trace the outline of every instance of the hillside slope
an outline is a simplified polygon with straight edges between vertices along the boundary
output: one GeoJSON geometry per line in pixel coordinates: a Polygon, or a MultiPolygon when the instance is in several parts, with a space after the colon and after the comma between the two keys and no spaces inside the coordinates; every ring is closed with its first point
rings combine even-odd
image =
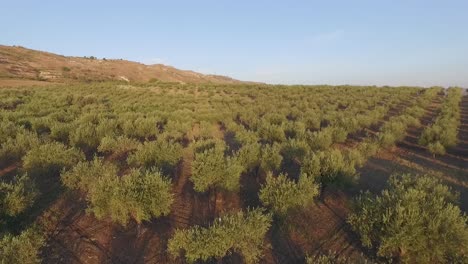
{"type": "Polygon", "coordinates": [[[33,50],[17,46],[8,46],[0,45],[0,78],[17,78],[35,80],[41,80],[61,82],[70,80],[83,81],[123,80],[128,81],[145,82],[156,79],[161,81],[170,82],[195,83],[240,83],[240,81],[225,76],[213,75],[206,75],[191,71],[177,69],[173,67],[160,64],[150,65],[125,60],[88,58],[80,57],[69,57],[41,51],[33,50]]]}

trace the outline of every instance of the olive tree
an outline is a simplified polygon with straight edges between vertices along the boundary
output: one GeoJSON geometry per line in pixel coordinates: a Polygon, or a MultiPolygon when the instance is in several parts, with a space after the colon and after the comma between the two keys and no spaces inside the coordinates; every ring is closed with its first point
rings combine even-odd
{"type": "Polygon", "coordinates": [[[107,136],[102,139],[100,144],[98,148],[98,151],[102,153],[111,153],[115,155],[119,156],[133,150],[137,149],[140,143],[135,139],[126,137],[126,136],[113,137],[109,137],[107,136]]]}
{"type": "Polygon", "coordinates": [[[395,175],[389,179],[388,188],[382,191],[381,195],[376,196],[369,193],[359,196],[356,201],[356,205],[348,220],[354,231],[358,233],[364,246],[370,248],[375,248],[379,257],[394,258],[406,263],[435,263],[446,262],[447,258],[459,257],[468,254],[468,235],[467,216],[454,204],[456,197],[447,186],[443,185],[435,178],[429,176],[395,175]]]}
{"type": "Polygon", "coordinates": [[[174,199],[171,190],[171,181],[156,170],[132,170],[130,174],[119,177],[116,175],[99,178],[89,192],[88,196],[89,206],[88,210],[92,213],[99,219],[110,216],[112,220],[120,224],[125,225],[132,219],[138,223],[149,220],[154,217],[157,217],[169,214],[172,203],[174,199]]]}
{"type": "Polygon", "coordinates": [[[281,150],[281,145],[275,143],[273,144],[268,144],[262,147],[261,150],[261,155],[260,168],[264,171],[266,172],[271,171],[275,171],[279,169],[281,165],[281,163],[283,159],[282,155],[280,154],[281,150]]]}
{"type": "Polygon", "coordinates": [[[26,174],[21,176],[16,176],[11,183],[1,182],[0,185],[0,214],[5,214],[11,216],[15,216],[19,214],[28,208],[32,206],[34,202],[36,197],[38,196],[38,192],[33,181],[26,174]]]}
{"type": "Polygon", "coordinates": [[[195,153],[195,158],[192,164],[192,175],[190,179],[194,184],[194,189],[199,192],[204,192],[211,189],[219,188],[228,191],[235,191],[239,189],[239,181],[241,173],[244,171],[244,166],[241,165],[237,155],[233,156],[224,156],[225,149],[225,145],[216,145],[215,147],[203,150],[203,152],[195,153]]]}
{"type": "Polygon", "coordinates": [[[178,229],[168,243],[168,252],[175,257],[183,255],[190,264],[199,261],[206,261],[214,259],[220,259],[229,254],[235,252],[241,255],[246,263],[257,263],[262,255],[264,247],[264,238],[266,233],[271,225],[272,220],[271,215],[262,213],[261,209],[257,209],[244,212],[231,213],[216,219],[212,225],[206,228],[196,226],[189,229],[178,229]]]}
{"type": "Polygon", "coordinates": [[[81,161],[75,166],[71,169],[67,171],[63,171],[61,175],[61,179],[63,184],[67,187],[71,189],[80,190],[87,193],[95,184],[98,181],[102,178],[117,177],[118,170],[117,166],[111,163],[105,163],[101,158],[95,158],[91,161],[81,161]]]}
{"type": "Polygon", "coordinates": [[[138,167],[142,166],[146,168],[157,167],[162,169],[166,173],[172,170],[182,157],[182,146],[178,143],[171,141],[162,140],[151,141],[147,141],[143,144],[139,145],[138,146],[135,153],[131,154],[127,159],[129,164],[138,167]]]}
{"type": "Polygon", "coordinates": [[[313,178],[305,174],[300,175],[298,182],[295,182],[282,173],[276,177],[269,173],[266,178],[266,182],[262,187],[259,194],[259,198],[264,205],[272,209],[272,211],[279,215],[285,216],[289,210],[297,208],[306,207],[312,203],[314,198],[319,193],[319,185],[315,183],[313,178]]]}
{"type": "Polygon", "coordinates": [[[341,152],[338,148],[325,151],[320,151],[313,154],[304,160],[301,168],[301,172],[318,179],[321,184],[331,184],[342,185],[354,180],[356,173],[355,166],[361,164],[362,164],[362,157],[357,157],[356,153],[352,151],[346,152],[341,152]]]}
{"type": "Polygon", "coordinates": [[[36,176],[57,175],[59,174],[61,170],[70,168],[80,161],[85,159],[83,153],[77,149],[67,147],[59,142],[53,142],[41,145],[40,145],[27,152],[23,159],[23,169],[30,175],[34,177],[36,176]]]}
{"type": "Polygon", "coordinates": [[[41,263],[39,252],[40,248],[45,244],[45,240],[42,234],[34,226],[24,231],[19,235],[15,236],[10,234],[7,234],[0,239],[0,263],[13,263],[11,264],[20,263],[41,263]]]}
{"type": "Polygon", "coordinates": [[[0,166],[4,166],[10,164],[10,163],[19,161],[28,151],[39,146],[40,142],[39,138],[35,133],[24,130],[19,130],[17,135],[14,137],[8,137],[5,141],[1,146],[0,151],[0,166]]]}

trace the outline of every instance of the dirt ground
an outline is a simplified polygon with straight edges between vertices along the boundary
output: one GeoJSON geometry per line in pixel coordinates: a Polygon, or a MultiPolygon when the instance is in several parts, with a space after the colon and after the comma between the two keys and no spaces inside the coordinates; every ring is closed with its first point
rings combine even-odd
{"type": "Polygon", "coordinates": [[[418,128],[410,128],[404,141],[398,143],[396,147],[388,151],[382,152],[370,159],[364,167],[359,170],[361,175],[359,185],[361,190],[369,190],[373,192],[379,192],[384,186],[386,181],[390,175],[401,172],[421,174],[431,174],[438,177],[460,194],[460,206],[466,213],[468,210],[468,96],[464,96],[461,105],[461,124],[459,128],[458,139],[458,145],[447,150],[447,154],[443,155],[434,156],[428,152],[425,148],[417,144],[418,139],[425,127],[430,124],[437,114],[439,106],[432,106],[423,118],[422,121],[423,126],[418,128]]]}
{"type": "MultiPolygon", "coordinates": [[[[177,228],[186,228],[194,224],[205,226],[225,211],[236,210],[247,207],[255,207],[259,205],[258,194],[264,175],[259,175],[254,171],[241,176],[241,189],[238,194],[212,193],[202,194],[196,193],[190,180],[193,152],[189,146],[184,150],[183,159],[173,174],[175,201],[170,215],[140,225],[134,224],[124,228],[113,223],[109,220],[98,220],[85,212],[86,202],[78,193],[65,193],[58,199],[43,217],[43,221],[48,223],[50,235],[49,244],[43,253],[44,263],[184,263],[183,260],[170,258],[166,251],[167,241],[177,228]]],[[[461,208],[468,212],[468,96],[464,96],[462,104],[462,124],[459,130],[459,144],[448,151],[446,155],[434,157],[422,147],[417,145],[417,140],[425,126],[429,125],[440,110],[441,98],[434,101],[422,119],[422,127],[408,129],[408,134],[404,141],[397,144],[394,148],[381,151],[358,170],[361,176],[355,190],[347,192],[326,188],[314,204],[302,212],[296,212],[281,221],[275,220],[265,240],[269,246],[261,263],[301,263],[306,255],[314,255],[331,252],[353,258],[365,253],[358,239],[351,231],[346,221],[351,199],[358,191],[369,190],[376,193],[383,189],[386,181],[391,174],[404,172],[417,173],[429,173],[439,177],[460,194],[461,208]]],[[[222,263],[239,263],[239,256],[233,255],[224,259],[222,263]]],[[[224,129],[220,128],[215,132],[219,138],[223,138],[224,129]]],[[[350,137],[350,141],[360,140],[358,135],[350,137]]],[[[396,115],[396,111],[390,111],[389,115],[396,115]]],[[[357,142],[348,142],[351,146],[357,142]]],[[[374,132],[378,127],[369,130],[374,132]]]]}
{"type": "Polygon", "coordinates": [[[57,83],[53,83],[45,81],[30,80],[24,79],[1,79],[0,77],[0,88],[5,87],[12,87],[31,86],[49,86],[55,84],[59,84],[57,83]]]}

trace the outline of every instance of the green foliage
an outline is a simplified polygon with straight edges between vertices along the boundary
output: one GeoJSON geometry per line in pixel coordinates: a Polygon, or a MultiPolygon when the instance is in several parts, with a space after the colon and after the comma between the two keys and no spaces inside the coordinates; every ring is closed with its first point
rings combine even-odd
{"type": "Polygon", "coordinates": [[[432,142],[427,145],[429,152],[435,155],[444,155],[446,152],[446,150],[444,146],[440,141],[435,141],[437,142],[432,142]]]}
{"type": "Polygon", "coordinates": [[[381,145],[384,147],[389,147],[394,145],[396,141],[403,139],[406,134],[406,130],[407,126],[404,123],[397,119],[395,119],[388,122],[382,127],[381,132],[381,145]]]}
{"type": "MultiPolygon", "coordinates": [[[[351,158],[356,158],[356,156],[349,155],[349,152],[342,152],[336,149],[332,149],[327,151],[322,151],[315,153],[310,157],[305,159],[304,163],[302,166],[301,171],[314,178],[318,178],[321,183],[326,185],[329,184],[336,184],[340,185],[345,184],[353,180],[356,174],[355,168],[357,164],[362,163],[362,160],[352,160],[351,158]]],[[[355,155],[357,153],[350,152],[355,155]]],[[[361,157],[357,158],[361,159],[361,157]]]]}
{"type": "Polygon", "coordinates": [[[50,135],[51,139],[64,143],[68,143],[69,139],[72,129],[72,125],[68,123],[53,123],[50,128],[50,135]]]}
{"type": "Polygon", "coordinates": [[[19,132],[20,128],[15,125],[15,123],[8,120],[0,120],[0,145],[5,143],[8,139],[13,138],[14,138],[17,133],[19,132]]]}
{"type": "Polygon", "coordinates": [[[377,154],[378,151],[380,146],[379,146],[378,142],[373,142],[370,140],[365,140],[360,144],[358,145],[357,150],[364,159],[366,159],[377,154]]]}
{"type": "Polygon", "coordinates": [[[41,263],[41,260],[39,256],[39,252],[40,248],[44,246],[45,239],[41,234],[36,228],[31,228],[24,231],[18,236],[14,236],[10,234],[6,234],[0,241],[0,263],[5,264],[26,264],[41,263]]]}
{"type": "Polygon", "coordinates": [[[259,137],[263,139],[267,142],[271,144],[275,142],[283,142],[286,138],[285,131],[284,133],[284,128],[280,125],[273,124],[265,122],[262,122],[260,128],[259,126],[258,134],[259,132],[259,137]]]}
{"type": "Polygon", "coordinates": [[[35,200],[38,195],[38,191],[36,190],[34,182],[26,174],[20,177],[16,176],[11,183],[0,182],[0,208],[1,213],[11,216],[15,216],[26,210],[27,208],[31,207],[35,200]]]}
{"type": "Polygon", "coordinates": [[[39,139],[35,133],[29,132],[24,130],[20,130],[20,131],[15,138],[8,138],[2,146],[0,150],[0,166],[4,166],[13,162],[19,161],[26,153],[28,151],[33,148],[37,147],[40,143],[39,139]]]}
{"type": "Polygon", "coordinates": [[[333,142],[343,143],[341,142],[343,142],[347,139],[348,133],[345,128],[337,127],[333,127],[332,129],[331,127],[333,142]]]}
{"type": "Polygon", "coordinates": [[[81,118],[77,123],[77,125],[74,129],[70,134],[70,142],[73,146],[78,147],[86,151],[95,151],[98,147],[102,139],[107,136],[113,136],[116,134],[118,123],[116,120],[108,119],[94,115],[88,115],[81,118]]]}
{"type": "Polygon", "coordinates": [[[166,172],[174,167],[180,160],[182,156],[182,146],[175,142],[168,142],[164,140],[159,140],[154,141],[148,141],[141,145],[138,145],[136,152],[128,157],[128,163],[134,166],[142,166],[148,168],[154,167],[155,166],[161,168],[166,172]]]}
{"type": "Polygon", "coordinates": [[[307,136],[307,140],[309,145],[312,149],[313,150],[324,150],[329,149],[333,142],[333,132],[330,128],[326,128],[322,130],[310,133],[307,136]]]}
{"type": "Polygon", "coordinates": [[[180,140],[182,139],[191,128],[191,123],[185,121],[185,122],[178,120],[168,120],[167,123],[164,128],[164,132],[167,136],[169,139],[180,140]]]}
{"type": "Polygon", "coordinates": [[[283,162],[290,163],[288,164],[295,163],[301,163],[305,157],[309,154],[309,147],[305,141],[301,141],[293,139],[291,139],[284,143],[282,148],[281,151],[281,155],[283,158],[283,162]]]}
{"type": "Polygon", "coordinates": [[[62,144],[57,142],[53,142],[33,147],[23,158],[23,169],[30,175],[34,177],[39,176],[58,175],[61,170],[70,168],[80,161],[84,159],[83,153],[74,148],[68,148],[62,144]]]}
{"type": "Polygon", "coordinates": [[[273,144],[271,145],[266,145],[261,148],[261,159],[260,166],[262,170],[267,172],[270,171],[276,171],[280,168],[283,158],[280,153],[281,149],[281,145],[277,144],[273,144]]]}
{"type": "Polygon", "coordinates": [[[460,104],[462,96],[462,90],[459,88],[449,88],[448,92],[440,113],[433,124],[425,129],[422,133],[419,139],[419,144],[426,146],[431,153],[441,155],[445,154],[447,147],[454,147],[457,143],[457,138],[458,128],[460,124],[460,104]]]}
{"type": "Polygon", "coordinates": [[[157,129],[157,125],[160,120],[156,118],[152,118],[136,117],[138,118],[124,120],[122,126],[123,133],[127,136],[139,139],[147,139],[151,137],[155,137],[159,134],[159,130],[157,129]]]}
{"type": "Polygon", "coordinates": [[[118,136],[120,137],[105,137],[102,139],[100,144],[98,148],[98,151],[102,153],[112,153],[115,155],[119,156],[126,153],[130,151],[137,150],[140,145],[140,144],[137,140],[123,136],[118,136]]]}
{"type": "Polygon", "coordinates": [[[32,130],[36,132],[38,134],[45,134],[50,133],[50,126],[51,122],[52,122],[50,118],[44,117],[46,118],[37,118],[31,121],[32,130]]]}
{"type": "Polygon", "coordinates": [[[257,263],[262,255],[264,247],[264,238],[266,233],[271,225],[271,215],[264,215],[261,210],[257,209],[245,212],[240,212],[229,214],[215,220],[213,224],[207,228],[196,226],[189,229],[181,230],[176,230],[175,235],[168,241],[168,250],[170,254],[176,257],[182,254],[189,263],[193,263],[197,261],[207,261],[213,259],[219,259],[233,252],[240,254],[244,259],[245,263],[257,263]]]}
{"type": "Polygon", "coordinates": [[[89,190],[88,199],[90,204],[88,210],[92,213],[99,219],[109,216],[114,221],[125,226],[132,219],[139,223],[158,216],[168,215],[174,198],[171,192],[171,181],[160,173],[154,170],[149,171],[133,170],[129,174],[119,178],[117,175],[108,175],[105,177],[100,177],[89,190]]]}
{"type": "Polygon", "coordinates": [[[248,144],[241,147],[238,152],[238,159],[239,163],[244,165],[247,171],[248,170],[252,169],[258,166],[260,166],[261,160],[261,152],[260,145],[256,143],[251,143],[253,144],[248,144]]]}
{"type": "Polygon", "coordinates": [[[117,176],[118,170],[116,166],[111,163],[104,163],[100,158],[96,158],[91,162],[81,161],[75,166],[70,170],[62,172],[61,177],[62,183],[67,187],[71,189],[75,189],[80,190],[84,192],[88,192],[100,178],[112,178],[117,176]]]}
{"type": "Polygon", "coordinates": [[[312,113],[305,116],[304,121],[307,128],[307,129],[312,130],[316,130],[320,128],[320,117],[315,114],[315,115],[312,113]]]}
{"type": "Polygon", "coordinates": [[[306,132],[306,125],[302,122],[297,121],[292,123],[290,122],[287,123],[285,131],[286,137],[290,139],[294,139],[301,140],[305,138],[306,132]]]}
{"type": "MultiPolygon", "coordinates": [[[[218,189],[238,192],[240,175],[248,171],[245,176],[263,176],[264,172],[272,172],[275,176],[289,172],[295,180],[282,181],[279,187],[291,185],[300,199],[310,200],[297,190],[314,195],[317,185],[303,183],[307,173],[307,180],[325,183],[341,181],[341,177],[354,175],[354,168],[360,165],[381,147],[371,134],[368,141],[346,151],[348,144],[339,144],[339,150],[334,151],[335,143],[345,141],[348,135],[380,122],[390,109],[395,108],[405,102],[412,104],[401,118],[390,119],[403,125],[404,129],[415,124],[439,89],[423,89],[404,87],[298,86],[294,87],[250,84],[241,85],[156,83],[140,84],[102,83],[74,84],[29,88],[0,88],[0,168],[25,170],[33,179],[54,183],[59,180],[54,174],[61,172],[61,179],[64,185],[86,196],[90,211],[101,217],[109,217],[122,224],[135,220],[140,221],[167,214],[171,203],[169,182],[164,176],[180,161],[182,146],[193,148],[195,153],[192,178],[198,191],[218,189]],[[128,167],[122,162],[128,154],[127,161],[131,167],[146,169],[156,166],[162,170],[162,175],[150,177],[143,171],[128,173],[128,167]],[[86,153],[87,158],[100,155],[105,156],[85,163],[83,154],[78,149],[86,153]],[[299,165],[302,171],[295,177],[299,165]],[[228,146],[222,143],[222,135],[228,146]]],[[[31,200],[22,189],[33,185],[25,184],[14,191],[8,203],[11,208],[22,208],[31,200]]],[[[389,126],[388,131],[392,138],[390,144],[399,138],[394,132],[401,132],[389,126]]],[[[245,246],[241,253],[249,259],[250,247],[245,246]]],[[[7,173],[2,181],[15,184],[7,173]]],[[[285,196],[289,202],[294,192],[288,190],[285,196]]]]}
{"type": "Polygon", "coordinates": [[[277,214],[284,216],[288,213],[289,210],[302,207],[302,208],[306,207],[312,203],[315,196],[318,195],[319,189],[319,185],[314,182],[313,178],[304,174],[301,175],[297,183],[287,178],[287,175],[281,174],[276,177],[269,173],[266,179],[266,183],[260,191],[259,196],[262,203],[273,210],[277,214]]]}
{"type": "Polygon", "coordinates": [[[225,157],[225,145],[216,145],[215,147],[203,150],[203,152],[195,153],[195,158],[192,164],[192,175],[190,179],[194,184],[194,189],[198,192],[204,192],[212,188],[220,188],[229,191],[235,191],[239,189],[239,181],[241,173],[246,169],[240,164],[237,155],[229,157],[230,156],[225,157]]]}
{"type": "Polygon", "coordinates": [[[368,264],[372,263],[364,258],[363,256],[351,258],[340,256],[335,252],[330,252],[327,254],[322,254],[314,257],[310,257],[310,256],[306,257],[306,263],[309,264],[346,264],[350,263],[357,264],[368,264]]]}
{"type": "Polygon", "coordinates": [[[348,220],[354,230],[360,235],[363,245],[370,248],[376,248],[379,256],[390,258],[397,258],[406,263],[436,263],[445,262],[446,258],[468,254],[468,228],[467,223],[468,219],[453,202],[457,199],[450,189],[434,178],[427,176],[419,176],[403,175],[391,177],[388,188],[382,192],[380,196],[374,196],[368,193],[361,196],[357,199],[355,208],[348,220]]]}

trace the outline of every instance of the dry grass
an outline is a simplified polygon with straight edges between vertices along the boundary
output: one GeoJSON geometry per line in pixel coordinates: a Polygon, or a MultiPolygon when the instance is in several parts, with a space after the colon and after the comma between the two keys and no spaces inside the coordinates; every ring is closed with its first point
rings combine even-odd
{"type": "Polygon", "coordinates": [[[239,83],[241,82],[225,76],[213,75],[206,75],[190,71],[177,69],[173,67],[160,64],[149,65],[120,59],[93,59],[81,57],[70,57],[18,47],[13,47],[0,45],[0,77],[33,80],[44,80],[56,82],[71,81],[99,81],[114,80],[140,82],[146,82],[155,79],[166,82],[193,83],[239,83]]]}

